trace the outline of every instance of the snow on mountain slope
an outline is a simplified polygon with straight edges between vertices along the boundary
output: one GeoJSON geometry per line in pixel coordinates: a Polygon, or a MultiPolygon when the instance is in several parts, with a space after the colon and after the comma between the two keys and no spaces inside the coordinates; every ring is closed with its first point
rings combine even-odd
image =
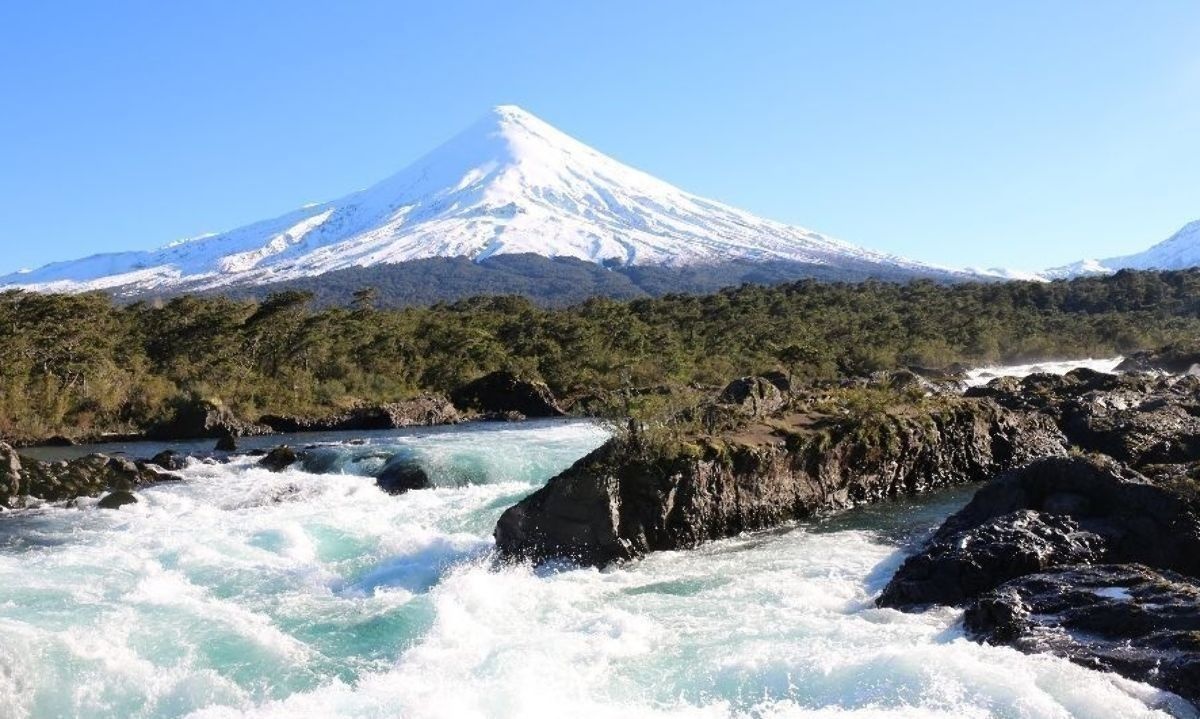
{"type": "Polygon", "coordinates": [[[784,260],[838,267],[839,263],[945,277],[954,271],[871,251],[800,228],[759,218],[720,203],[697,197],[601,154],[515,106],[499,106],[469,128],[397,174],[369,188],[334,201],[310,205],[277,218],[226,232],[173,243],[155,251],[104,254],[0,277],[0,284],[55,291],[106,289],[130,293],[178,288],[203,289],[243,283],[264,283],[317,275],[333,270],[441,256],[463,256],[478,260],[502,253],[533,253],[549,257],[566,256],[598,262],[679,266],[734,260],[784,260]]]}
{"type": "Polygon", "coordinates": [[[1140,253],[1100,260],[1085,260],[1045,271],[1042,276],[1053,279],[1089,275],[1109,274],[1121,269],[1166,270],[1185,269],[1200,266],[1200,219],[1186,225],[1169,238],[1140,253]]]}

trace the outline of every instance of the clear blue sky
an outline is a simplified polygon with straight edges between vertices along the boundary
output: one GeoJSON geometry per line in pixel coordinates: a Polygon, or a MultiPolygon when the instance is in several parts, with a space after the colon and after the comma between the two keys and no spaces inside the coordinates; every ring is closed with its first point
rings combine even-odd
{"type": "Polygon", "coordinates": [[[869,246],[946,264],[1032,268],[1140,250],[1200,216],[1200,1],[836,2],[563,1],[521,2],[54,2],[49,0],[0,6],[0,272],[101,251],[154,247],[182,237],[230,228],[365,186],[399,169],[497,104],[516,103],[610,155],[694,192],[869,246]]]}

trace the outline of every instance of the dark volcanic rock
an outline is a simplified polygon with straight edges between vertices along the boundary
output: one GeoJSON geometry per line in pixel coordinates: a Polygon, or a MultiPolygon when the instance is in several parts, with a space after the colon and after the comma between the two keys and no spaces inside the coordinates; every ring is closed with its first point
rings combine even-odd
{"type": "Polygon", "coordinates": [[[502,415],[509,412],[517,412],[527,417],[557,417],[565,414],[548,387],[542,382],[521,380],[510,372],[497,371],[475,380],[455,390],[450,397],[455,406],[462,410],[471,410],[486,414],[502,415]]]}
{"type": "Polygon", "coordinates": [[[792,388],[791,378],[783,372],[779,371],[766,371],[758,376],[769,382],[773,385],[781,392],[786,394],[790,392],[792,388]]]}
{"type": "Polygon", "coordinates": [[[433,486],[426,472],[415,462],[407,458],[398,458],[389,462],[376,478],[376,485],[389,494],[397,495],[412,490],[425,489],[433,486]]]}
{"type": "Polygon", "coordinates": [[[1152,483],[1145,477],[1106,458],[1045,458],[1008,473],[980,489],[968,505],[946,521],[922,551],[905,561],[879,599],[879,605],[910,609],[929,604],[959,604],[1014,577],[1052,567],[1093,561],[1136,562],[1195,575],[1200,572],[1200,518],[1192,497],[1152,483]]]}
{"type": "Polygon", "coordinates": [[[724,435],[721,442],[703,440],[663,448],[644,443],[637,434],[611,440],[503,514],[494,533],[502,555],[539,560],[560,557],[595,565],[636,557],[651,551],[691,547],[703,541],[770,526],[824,509],[840,508],[987,478],[1036,457],[1065,453],[1062,436],[1046,417],[1016,415],[985,401],[946,400],[927,410],[902,409],[886,413],[874,422],[833,420],[818,427],[803,418],[793,418],[794,430],[756,424],[724,435]]]}
{"type": "Polygon", "coordinates": [[[966,610],[964,621],[967,630],[977,638],[993,644],[1007,644],[1029,653],[1049,652],[1089,667],[1112,672],[1171,691],[1194,703],[1200,703],[1200,581],[1174,573],[1132,564],[1067,568],[1014,579],[983,595],[966,610]]]}
{"type": "Polygon", "coordinates": [[[426,395],[409,400],[387,404],[356,408],[334,416],[320,418],[267,415],[260,418],[260,422],[277,432],[349,431],[394,429],[413,426],[427,426],[456,423],[461,420],[458,411],[447,398],[435,395],[426,395]]]}
{"type": "Polygon", "coordinates": [[[225,434],[218,439],[214,447],[214,451],[227,452],[234,452],[238,450],[238,444],[235,435],[231,434],[225,434]]]}
{"type": "Polygon", "coordinates": [[[1185,344],[1173,344],[1154,350],[1135,352],[1124,359],[1115,369],[1121,372],[1165,372],[1174,374],[1195,373],[1200,372],[1200,346],[1185,344]]]}
{"type": "Polygon", "coordinates": [[[282,445],[273,449],[259,460],[258,465],[273,472],[280,472],[298,461],[298,455],[293,449],[286,445],[282,445]]]}
{"type": "Polygon", "coordinates": [[[1018,381],[1011,378],[1000,378],[983,387],[970,388],[968,397],[987,397],[1010,409],[1042,412],[1053,418],[1072,444],[1089,451],[1100,452],[1136,466],[1154,463],[1200,461],[1200,378],[1108,374],[1086,369],[1077,369],[1064,375],[1035,374],[1018,381]]]}
{"type": "Polygon", "coordinates": [[[1130,399],[1111,395],[1087,396],[1065,403],[1062,412],[1062,427],[1072,442],[1085,449],[1101,452],[1134,465],[1184,462],[1200,460],[1200,418],[1193,415],[1182,405],[1162,398],[1130,399]]]}
{"type": "Polygon", "coordinates": [[[96,454],[69,461],[43,462],[20,457],[7,445],[0,443],[0,507],[19,507],[25,496],[50,501],[64,501],[83,496],[95,496],[106,491],[127,491],[135,487],[155,482],[179,479],[176,475],[169,474],[147,464],[136,463],[126,458],[96,454]]]}
{"type": "Polygon", "coordinates": [[[133,493],[123,490],[118,490],[108,494],[99,500],[96,506],[101,509],[118,509],[122,506],[129,504],[135,504],[139,501],[133,493]]]}
{"type": "Polygon", "coordinates": [[[957,605],[1007,580],[1053,567],[1099,561],[1105,554],[1104,538],[1082,529],[1071,516],[1018,510],[961,532],[940,533],[918,554],[908,559],[877,600],[880,606],[906,608],[934,603],[957,605]]]}
{"type": "Polygon", "coordinates": [[[187,457],[173,450],[165,450],[155,455],[151,459],[147,460],[147,464],[153,465],[172,472],[183,470],[187,465],[187,457]]]}
{"type": "Polygon", "coordinates": [[[198,399],[183,402],[177,407],[173,418],[150,429],[148,436],[154,439],[214,439],[229,436],[235,437],[264,435],[272,432],[271,428],[265,425],[247,422],[236,417],[230,410],[211,401],[198,399]]]}

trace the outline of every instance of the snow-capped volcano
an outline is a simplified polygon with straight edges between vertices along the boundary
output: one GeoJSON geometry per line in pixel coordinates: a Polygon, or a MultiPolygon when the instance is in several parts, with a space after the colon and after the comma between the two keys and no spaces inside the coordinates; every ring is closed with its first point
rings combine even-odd
{"type": "Polygon", "coordinates": [[[246,283],[259,284],[322,274],[334,270],[437,257],[468,257],[479,261],[500,253],[532,253],[548,257],[567,256],[596,262],[680,266],[736,260],[782,260],[826,266],[876,266],[889,272],[948,277],[952,271],[861,248],[805,229],[767,220],[691,194],[611,159],[515,106],[499,106],[464,131],[397,174],[373,186],[332,201],[310,205],[276,218],[222,233],[176,242],[154,251],[103,254],[0,277],[0,284],[56,291],[108,289],[129,293],[152,290],[201,289],[246,283]]]}
{"type": "Polygon", "coordinates": [[[1129,255],[1099,260],[1088,259],[1048,270],[1043,275],[1051,279],[1089,275],[1109,274],[1121,269],[1162,270],[1177,270],[1200,266],[1200,219],[1186,225],[1170,237],[1142,252],[1129,255]]]}

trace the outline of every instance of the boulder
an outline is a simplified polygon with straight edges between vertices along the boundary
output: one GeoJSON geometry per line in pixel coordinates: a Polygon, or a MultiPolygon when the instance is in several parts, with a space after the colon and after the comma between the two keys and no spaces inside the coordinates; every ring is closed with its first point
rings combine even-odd
{"type": "Polygon", "coordinates": [[[965,382],[969,375],[969,369],[964,365],[960,363],[954,363],[941,368],[912,365],[907,366],[907,370],[927,379],[939,382],[965,382]]]}
{"type": "Polygon", "coordinates": [[[146,463],[171,472],[175,472],[183,470],[187,465],[187,457],[173,450],[168,449],[158,453],[148,460],[146,463]]]}
{"type": "Polygon", "coordinates": [[[235,435],[231,434],[225,434],[219,437],[214,447],[215,451],[224,452],[236,452],[238,449],[238,444],[235,435]]]}
{"type": "Polygon", "coordinates": [[[1108,458],[1097,457],[1045,458],[1011,471],[980,489],[967,506],[949,518],[920,552],[905,561],[881,595],[878,604],[908,610],[931,604],[957,605],[1022,574],[1086,562],[1135,562],[1194,575],[1200,574],[1200,518],[1194,497],[1156,483],[1108,458]]]}
{"type": "Polygon", "coordinates": [[[509,412],[517,412],[527,417],[557,417],[566,414],[544,382],[523,380],[509,372],[497,371],[470,382],[451,393],[451,400],[458,409],[492,415],[502,415],[509,412]]]}
{"type": "Polygon", "coordinates": [[[965,612],[964,625],[971,636],[989,643],[1008,645],[1029,653],[1052,653],[1088,667],[1111,672],[1171,691],[1195,704],[1200,704],[1200,583],[1196,579],[1136,564],[1064,568],[1015,579],[981,595],[965,612]]]}
{"type": "Polygon", "coordinates": [[[787,401],[786,396],[775,383],[764,377],[753,376],[736,379],[729,383],[717,397],[717,404],[733,406],[749,417],[756,418],[765,417],[782,409],[787,401]]]}
{"type": "Polygon", "coordinates": [[[802,416],[789,428],[780,420],[767,425],[750,424],[713,438],[655,444],[635,432],[609,441],[502,514],[494,533],[501,556],[538,561],[563,558],[594,566],[634,558],[651,551],[688,548],[704,541],[772,526],[819,511],[920,493],[939,487],[983,480],[1039,456],[1065,453],[1062,436],[1045,417],[1016,415],[986,402],[947,399],[919,412],[904,406],[864,422],[862,418],[828,418],[821,422],[802,416]]]}
{"type": "Polygon", "coordinates": [[[273,449],[259,460],[258,465],[273,472],[281,472],[299,460],[298,455],[293,449],[286,445],[282,445],[273,449]]]}
{"type": "Polygon", "coordinates": [[[110,493],[100,499],[96,506],[101,509],[118,509],[122,506],[129,504],[135,504],[139,501],[135,495],[128,491],[122,490],[118,490],[110,493]]]}
{"type": "Polygon", "coordinates": [[[776,370],[764,372],[758,376],[772,384],[781,392],[785,394],[789,393],[792,389],[792,382],[790,377],[786,373],[776,370]]]}
{"type": "Polygon", "coordinates": [[[912,366],[888,372],[878,373],[873,382],[877,384],[884,384],[899,391],[915,391],[931,395],[959,395],[966,391],[967,387],[966,383],[967,375],[966,369],[958,364],[943,369],[912,366]]]}
{"type": "Polygon", "coordinates": [[[376,485],[388,494],[397,495],[412,490],[432,488],[432,482],[422,467],[410,458],[397,458],[388,462],[376,478],[376,485]]]}
{"type": "Polygon", "coordinates": [[[962,390],[958,386],[951,384],[948,388],[942,383],[937,383],[907,369],[890,371],[883,371],[875,373],[870,377],[870,383],[874,385],[881,385],[898,392],[913,392],[919,394],[930,395],[956,393],[962,390]]]}

